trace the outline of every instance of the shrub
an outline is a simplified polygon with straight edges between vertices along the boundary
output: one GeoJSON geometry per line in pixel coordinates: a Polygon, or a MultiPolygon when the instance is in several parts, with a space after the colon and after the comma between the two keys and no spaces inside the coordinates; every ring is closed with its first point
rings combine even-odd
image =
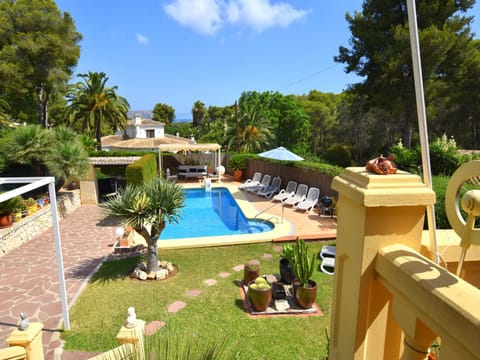
{"type": "Polygon", "coordinates": [[[416,150],[404,148],[401,140],[396,144],[391,147],[391,152],[394,156],[394,161],[398,168],[398,169],[406,171],[413,173],[417,173],[418,171],[419,158],[418,151],[416,150]]]}
{"type": "Polygon", "coordinates": [[[228,167],[234,170],[242,170],[247,168],[247,158],[253,157],[251,156],[253,155],[245,153],[241,153],[243,154],[233,154],[228,161],[228,167]]]}
{"type": "Polygon", "coordinates": [[[330,147],[323,156],[324,159],[331,164],[342,167],[348,167],[353,165],[351,152],[343,145],[335,144],[330,147]]]}
{"type": "Polygon", "coordinates": [[[430,157],[432,174],[439,175],[441,174],[446,175],[452,175],[455,170],[460,166],[460,156],[456,144],[455,140],[452,138],[448,138],[445,134],[440,138],[435,139],[430,145],[430,157]]]}
{"type": "Polygon", "coordinates": [[[146,154],[141,158],[134,163],[127,166],[126,171],[126,179],[128,183],[137,185],[144,184],[149,182],[157,177],[157,160],[155,154],[146,154]]]}
{"type": "MultiPolygon", "coordinates": [[[[438,176],[432,176],[432,187],[436,195],[435,211],[435,215],[436,227],[439,229],[447,229],[451,228],[446,215],[445,204],[445,194],[449,179],[449,176],[440,175],[438,176]]],[[[427,224],[427,219],[425,216],[425,224],[427,224]]]]}

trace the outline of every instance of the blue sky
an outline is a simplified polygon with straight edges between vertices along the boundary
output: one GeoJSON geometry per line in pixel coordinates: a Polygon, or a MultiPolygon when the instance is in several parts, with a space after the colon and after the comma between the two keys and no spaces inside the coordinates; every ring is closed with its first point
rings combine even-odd
{"type": "MultiPolygon", "coordinates": [[[[346,12],[361,11],[362,0],[325,1],[321,0],[300,1],[296,0],[145,0],[136,1],[115,0],[56,0],[57,5],[61,11],[67,11],[73,16],[77,29],[83,36],[81,43],[81,55],[75,74],[91,71],[106,73],[109,78],[108,86],[118,86],[118,94],[128,99],[132,110],[152,110],[156,103],[165,103],[175,108],[177,118],[190,118],[192,104],[198,100],[207,105],[224,106],[233,104],[243,91],[278,91],[284,94],[306,94],[312,89],[337,93],[359,80],[355,75],[345,73],[343,64],[336,64],[333,59],[341,45],[347,46],[350,35],[345,17],[346,12]]],[[[480,4],[477,3],[470,14],[475,16],[473,30],[480,38],[480,4]]]]}

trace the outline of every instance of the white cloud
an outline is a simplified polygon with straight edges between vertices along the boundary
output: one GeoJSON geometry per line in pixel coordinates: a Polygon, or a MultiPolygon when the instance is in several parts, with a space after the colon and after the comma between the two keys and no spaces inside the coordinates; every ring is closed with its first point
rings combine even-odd
{"type": "Polygon", "coordinates": [[[147,37],[139,33],[137,33],[136,36],[137,41],[141,44],[148,44],[149,40],[147,37]]]}
{"type": "Polygon", "coordinates": [[[219,31],[225,23],[245,25],[252,28],[256,31],[260,32],[268,28],[277,27],[288,27],[290,24],[303,18],[308,14],[309,10],[297,10],[291,5],[285,2],[281,2],[271,3],[273,0],[174,0],[164,6],[165,12],[182,25],[192,28],[195,31],[205,34],[213,35],[219,31]]]}
{"type": "Polygon", "coordinates": [[[272,4],[269,0],[231,0],[227,6],[227,18],[230,23],[240,23],[251,27],[257,31],[260,32],[268,28],[280,26],[281,27],[288,27],[292,22],[297,21],[305,17],[309,11],[305,10],[298,10],[294,8],[289,4],[284,2],[280,2],[272,4]]]}
{"type": "Polygon", "coordinates": [[[221,12],[222,0],[175,0],[163,7],[166,13],[182,25],[189,27],[198,32],[205,34],[215,34],[222,26],[221,12]]]}

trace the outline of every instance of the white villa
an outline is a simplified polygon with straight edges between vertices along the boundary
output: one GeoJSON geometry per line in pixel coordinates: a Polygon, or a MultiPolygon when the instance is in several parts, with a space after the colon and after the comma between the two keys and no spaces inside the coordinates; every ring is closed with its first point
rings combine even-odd
{"type": "Polygon", "coordinates": [[[196,143],[194,138],[183,138],[178,135],[176,136],[168,134],[165,134],[164,128],[165,124],[160,122],[149,119],[142,119],[140,114],[135,114],[134,118],[128,121],[124,134],[120,133],[113,135],[102,137],[102,149],[107,150],[125,149],[134,150],[157,150],[159,145],[172,144],[192,144],[196,143]]]}

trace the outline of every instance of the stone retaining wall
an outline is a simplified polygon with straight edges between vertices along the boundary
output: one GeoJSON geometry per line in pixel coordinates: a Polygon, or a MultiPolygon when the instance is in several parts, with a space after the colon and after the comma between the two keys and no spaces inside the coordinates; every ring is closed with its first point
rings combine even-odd
{"type": "MultiPolygon", "coordinates": [[[[5,229],[0,229],[0,257],[1,257],[35,237],[51,227],[52,223],[51,205],[47,205],[33,214],[23,218],[18,222],[13,223],[13,226],[5,229]]],[[[65,217],[81,205],[80,196],[80,190],[65,191],[58,192],[57,197],[57,203],[58,215],[60,219],[65,217]]]]}

